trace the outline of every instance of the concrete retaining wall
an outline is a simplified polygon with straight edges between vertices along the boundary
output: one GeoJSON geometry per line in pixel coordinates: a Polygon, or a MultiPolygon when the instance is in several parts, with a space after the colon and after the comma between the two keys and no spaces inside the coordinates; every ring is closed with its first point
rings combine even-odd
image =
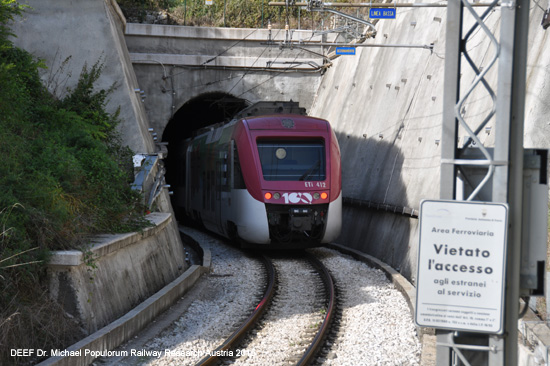
{"type": "Polygon", "coordinates": [[[167,309],[186,293],[204,273],[208,273],[211,266],[211,253],[207,250],[203,251],[195,240],[189,236],[182,233],[186,245],[194,248],[201,256],[201,265],[191,265],[184,273],[124,315],[101,329],[69,347],[57,356],[50,355],[51,357],[38,364],[42,366],[88,366],[101,354],[114,349],[131,339],[159,315],[167,309]]]}
{"type": "Polygon", "coordinates": [[[49,265],[50,289],[51,296],[61,304],[67,313],[80,320],[86,333],[92,333],[121,316],[182,274],[187,268],[184,250],[175,222],[170,213],[154,213],[147,216],[155,226],[144,229],[141,233],[106,235],[95,237],[90,248],[84,251],[75,250],[54,252],[49,265]]]}
{"type": "MultiPolygon", "coordinates": [[[[325,74],[310,114],[330,120],[337,133],[342,153],[343,196],[418,210],[421,199],[439,198],[440,146],[442,118],[443,74],[445,59],[446,8],[429,8],[411,9],[399,8],[396,19],[377,22],[377,38],[366,41],[370,44],[426,45],[434,44],[433,53],[426,49],[398,48],[358,48],[357,56],[341,56],[325,74]]],[[[415,284],[418,237],[418,220],[379,211],[345,206],[342,235],[337,242],[377,257],[397,269],[415,284]]],[[[547,32],[540,26],[543,10],[533,4],[530,24],[525,147],[550,148],[548,113],[550,106],[549,88],[550,52],[547,32]]],[[[491,109],[490,98],[484,88],[480,88],[465,102],[465,119],[476,127],[491,109]]],[[[469,54],[479,67],[486,67],[494,51],[487,38],[478,29],[467,46],[469,54]]],[[[498,34],[500,23],[500,11],[496,10],[488,16],[490,30],[498,34]]],[[[474,72],[465,66],[461,77],[463,90],[474,80],[474,72]]],[[[480,134],[482,142],[492,147],[495,127],[493,118],[489,125],[493,132],[480,134]]],[[[497,68],[487,74],[487,81],[496,89],[497,68]]],[[[460,141],[464,143],[466,133],[460,129],[460,141]]]]}

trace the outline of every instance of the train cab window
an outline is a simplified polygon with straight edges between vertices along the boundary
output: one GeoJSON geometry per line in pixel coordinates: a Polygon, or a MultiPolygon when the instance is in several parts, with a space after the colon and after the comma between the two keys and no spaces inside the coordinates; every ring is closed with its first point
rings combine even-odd
{"type": "Polygon", "coordinates": [[[326,179],[326,169],[325,148],[323,140],[287,141],[278,140],[258,140],[257,144],[264,180],[269,181],[322,181],[326,179]]]}

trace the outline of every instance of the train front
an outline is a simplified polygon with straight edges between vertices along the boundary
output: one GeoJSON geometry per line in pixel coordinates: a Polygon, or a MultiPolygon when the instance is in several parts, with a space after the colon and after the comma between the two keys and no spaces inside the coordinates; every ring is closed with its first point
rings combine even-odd
{"type": "Polygon", "coordinates": [[[342,210],[340,151],[337,140],[328,122],[321,119],[298,115],[279,115],[243,120],[243,125],[250,148],[247,161],[241,166],[247,189],[254,199],[262,203],[265,208],[265,215],[256,214],[257,234],[264,231],[264,235],[269,235],[269,243],[274,247],[287,248],[312,247],[335,240],[340,233],[342,210]]]}

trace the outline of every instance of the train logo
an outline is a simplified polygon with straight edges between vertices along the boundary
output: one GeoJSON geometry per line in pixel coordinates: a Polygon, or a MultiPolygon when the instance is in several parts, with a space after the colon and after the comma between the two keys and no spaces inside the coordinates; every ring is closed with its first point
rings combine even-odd
{"type": "Polygon", "coordinates": [[[313,196],[311,194],[307,193],[297,193],[293,192],[294,193],[285,193],[281,196],[285,199],[285,204],[290,204],[288,203],[297,204],[301,203],[304,204],[311,204],[313,200],[313,196]]]}

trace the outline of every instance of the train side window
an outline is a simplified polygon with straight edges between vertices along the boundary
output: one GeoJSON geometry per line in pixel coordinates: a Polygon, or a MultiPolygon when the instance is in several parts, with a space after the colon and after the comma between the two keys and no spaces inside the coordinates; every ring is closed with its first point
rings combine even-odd
{"type": "Polygon", "coordinates": [[[236,144],[232,140],[233,152],[232,156],[233,162],[232,161],[233,169],[233,189],[246,189],[246,187],[242,173],[242,171],[239,158],[238,150],[236,144]]]}

